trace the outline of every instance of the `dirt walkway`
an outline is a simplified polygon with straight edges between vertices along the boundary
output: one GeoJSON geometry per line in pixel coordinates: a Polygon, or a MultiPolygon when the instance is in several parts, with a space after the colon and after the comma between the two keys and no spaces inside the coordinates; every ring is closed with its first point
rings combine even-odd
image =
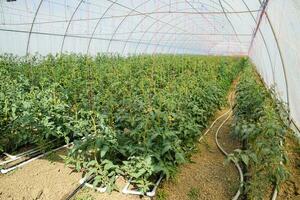
{"type": "MultiPolygon", "coordinates": [[[[194,154],[191,159],[193,161],[180,167],[180,171],[173,181],[171,180],[164,183],[162,188],[158,192],[157,200],[195,200],[199,199],[204,200],[227,200],[232,198],[238,190],[239,186],[239,175],[237,170],[233,164],[224,164],[225,159],[224,155],[220,152],[215,142],[215,133],[222,122],[226,119],[228,115],[224,115],[220,120],[218,120],[208,133],[201,141],[198,145],[198,152],[194,154]]],[[[231,137],[230,132],[232,120],[232,116],[223,126],[220,130],[218,140],[227,152],[231,153],[235,149],[240,147],[239,143],[231,137]]],[[[216,113],[215,119],[225,113],[228,109],[228,108],[216,113]]],[[[228,98],[232,101],[234,98],[234,88],[233,88],[228,98]]],[[[233,84],[235,88],[237,82],[233,84]]]]}

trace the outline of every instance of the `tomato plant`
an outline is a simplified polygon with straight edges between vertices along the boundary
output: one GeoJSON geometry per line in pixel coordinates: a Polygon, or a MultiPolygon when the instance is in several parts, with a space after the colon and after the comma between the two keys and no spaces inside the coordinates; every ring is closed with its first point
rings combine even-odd
{"type": "Polygon", "coordinates": [[[43,57],[36,55],[29,57],[17,57],[9,55],[3,55],[1,59],[1,75],[5,80],[1,85],[0,105],[1,109],[1,128],[2,134],[0,138],[2,149],[6,151],[15,149],[25,144],[36,144],[54,138],[64,138],[68,141],[74,141],[74,147],[70,150],[68,163],[96,178],[94,184],[98,186],[106,185],[113,190],[116,176],[121,175],[133,178],[132,182],[144,192],[153,186],[151,181],[161,173],[169,177],[175,173],[177,165],[188,161],[191,153],[195,148],[195,142],[216,110],[223,106],[231,83],[245,63],[245,59],[239,58],[178,55],[179,56],[165,55],[149,56],[145,55],[125,57],[106,55],[98,55],[94,57],[72,54],[60,54],[43,57]],[[13,148],[3,141],[15,137],[20,139],[9,140],[13,148]]]}
{"type": "Polygon", "coordinates": [[[248,199],[264,199],[268,194],[273,185],[279,186],[283,181],[287,179],[288,173],[283,163],[285,163],[287,158],[284,151],[284,147],[281,144],[287,131],[287,126],[284,122],[288,119],[283,104],[276,100],[273,91],[265,88],[252,67],[248,66],[243,73],[238,86],[236,96],[236,105],[234,111],[235,118],[233,128],[233,134],[243,141],[244,146],[242,150],[235,150],[235,157],[243,162],[247,167],[248,172],[247,174],[246,191],[248,199]]]}

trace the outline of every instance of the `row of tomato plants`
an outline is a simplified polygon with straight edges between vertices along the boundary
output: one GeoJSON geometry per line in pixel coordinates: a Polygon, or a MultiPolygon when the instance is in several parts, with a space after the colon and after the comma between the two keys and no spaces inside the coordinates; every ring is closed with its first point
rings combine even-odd
{"type": "Polygon", "coordinates": [[[74,147],[69,151],[68,163],[74,165],[77,170],[82,170],[95,177],[94,185],[106,185],[110,190],[114,189],[116,176],[122,175],[134,178],[132,182],[144,192],[150,188],[156,175],[163,174],[168,177],[175,173],[177,165],[187,161],[191,152],[195,149],[195,142],[216,110],[220,108],[225,102],[225,97],[232,81],[243,67],[245,60],[241,58],[161,55],[153,56],[132,56],[127,58],[116,56],[99,55],[92,57],[81,55],[65,55],[50,55],[46,57],[35,56],[30,58],[23,58],[7,55],[1,57],[0,75],[1,79],[0,108],[1,122],[0,151],[10,151],[26,144],[41,144],[54,138],[63,138],[67,141],[74,141],[74,147]]]}
{"type": "Polygon", "coordinates": [[[273,89],[266,89],[256,72],[249,62],[248,65],[241,76],[240,81],[237,87],[236,96],[236,103],[234,109],[234,113],[233,134],[243,142],[243,149],[237,149],[234,154],[233,158],[241,161],[246,165],[245,193],[248,199],[261,199],[270,198],[269,196],[272,192],[274,186],[278,187],[288,178],[288,172],[284,165],[287,160],[283,145],[284,139],[288,129],[287,122],[288,116],[284,104],[277,100],[276,96],[273,89]]]}

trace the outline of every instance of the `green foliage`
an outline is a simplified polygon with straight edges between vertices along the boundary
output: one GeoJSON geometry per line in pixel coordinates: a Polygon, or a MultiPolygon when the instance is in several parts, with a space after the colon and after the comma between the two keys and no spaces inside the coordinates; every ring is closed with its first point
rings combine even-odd
{"type": "Polygon", "coordinates": [[[131,156],[133,157],[128,158],[128,161],[123,161],[124,164],[123,169],[125,173],[128,177],[132,177],[132,183],[138,187],[136,188],[140,188],[141,192],[147,192],[153,184],[150,179],[152,174],[154,174],[154,168],[151,157],[145,157],[147,158],[131,156]]]}
{"type": "Polygon", "coordinates": [[[283,146],[281,146],[281,141],[283,141],[287,128],[283,120],[286,115],[284,111],[282,111],[283,105],[272,98],[272,92],[265,89],[252,68],[248,66],[241,77],[240,82],[237,88],[236,99],[236,105],[234,109],[235,120],[233,127],[233,134],[241,140],[242,140],[245,145],[243,150],[238,149],[230,158],[239,160],[245,164],[248,168],[248,181],[246,184],[246,191],[249,199],[263,199],[268,193],[273,184],[279,185],[285,180],[287,179],[288,173],[283,165],[280,163],[286,163],[286,157],[283,146]]]}
{"type": "Polygon", "coordinates": [[[135,56],[127,57],[98,55],[94,57],[72,54],[68,55],[62,54],[43,57],[37,56],[22,58],[6,55],[2,56],[0,66],[0,78],[6,81],[1,82],[0,105],[1,125],[0,148],[5,151],[10,151],[26,144],[39,144],[54,138],[63,138],[67,141],[74,141],[74,146],[69,153],[68,163],[73,165],[78,170],[82,170],[95,178],[94,185],[107,185],[110,190],[114,189],[114,182],[118,174],[133,177],[133,183],[145,192],[151,187],[156,177],[162,173],[168,178],[176,172],[177,165],[188,161],[191,153],[195,148],[195,142],[216,110],[226,103],[225,98],[232,81],[239,72],[245,63],[245,59],[224,57],[178,56],[165,55],[149,56],[135,56]]]}
{"type": "Polygon", "coordinates": [[[0,74],[1,79],[0,88],[0,129],[1,133],[0,142],[0,149],[3,151],[12,151],[27,144],[42,144],[47,139],[63,137],[69,134],[64,124],[67,120],[68,112],[68,106],[65,100],[66,96],[62,93],[57,93],[57,88],[60,87],[57,83],[53,83],[45,87],[41,88],[31,85],[29,79],[23,75],[20,74],[14,78],[10,75],[9,70],[4,68],[3,63],[1,63],[0,74]]]}

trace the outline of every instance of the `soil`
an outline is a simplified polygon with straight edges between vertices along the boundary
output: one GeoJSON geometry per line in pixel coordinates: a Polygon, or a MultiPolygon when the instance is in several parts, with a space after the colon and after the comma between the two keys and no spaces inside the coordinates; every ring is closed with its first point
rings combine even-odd
{"type": "Polygon", "coordinates": [[[31,200],[35,199],[44,200],[56,200],[60,199],[74,189],[78,183],[78,181],[81,177],[81,173],[76,173],[66,166],[65,166],[63,158],[66,150],[61,150],[55,154],[51,154],[44,158],[36,160],[25,166],[17,170],[13,171],[8,174],[2,175],[0,177],[0,200],[31,200]]]}
{"type": "Polygon", "coordinates": [[[286,166],[290,174],[290,176],[288,180],[284,183],[282,185],[279,190],[278,196],[277,200],[300,200],[300,144],[299,139],[295,138],[291,133],[289,133],[286,138],[285,144],[285,148],[288,158],[288,162],[286,166]]]}

